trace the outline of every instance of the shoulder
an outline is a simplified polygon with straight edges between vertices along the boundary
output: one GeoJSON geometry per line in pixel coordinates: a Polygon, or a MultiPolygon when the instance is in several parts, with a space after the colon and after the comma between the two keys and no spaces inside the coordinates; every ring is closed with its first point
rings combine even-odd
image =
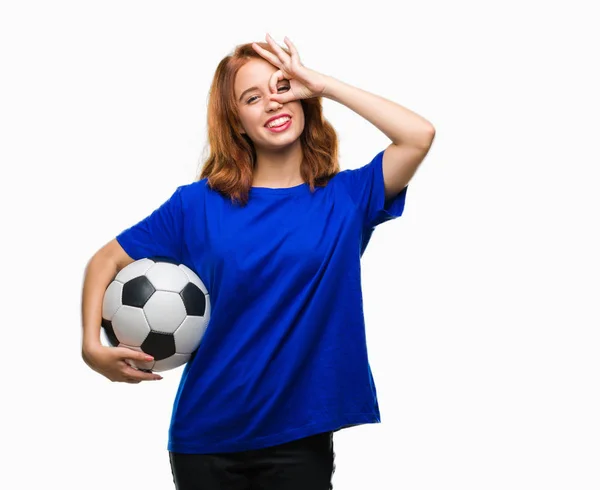
{"type": "Polygon", "coordinates": [[[382,150],[372,157],[372,159],[355,168],[344,169],[337,173],[330,181],[336,185],[344,187],[351,192],[359,190],[375,178],[382,170],[382,163],[383,155],[385,150],[382,150]]]}
{"type": "Polygon", "coordinates": [[[364,174],[378,170],[382,168],[383,157],[385,150],[381,150],[370,159],[366,161],[361,165],[355,168],[352,168],[341,170],[335,177],[339,178],[342,182],[347,182],[353,180],[351,179],[360,178],[364,174]]]}
{"type": "Polygon", "coordinates": [[[182,200],[196,199],[210,190],[208,183],[208,179],[204,177],[204,179],[184,184],[178,186],[176,192],[180,195],[182,200]]]}

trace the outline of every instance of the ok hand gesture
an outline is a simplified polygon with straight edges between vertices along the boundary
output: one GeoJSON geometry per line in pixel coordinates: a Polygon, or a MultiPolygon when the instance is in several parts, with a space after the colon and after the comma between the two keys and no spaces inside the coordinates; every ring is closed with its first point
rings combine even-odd
{"type": "Polygon", "coordinates": [[[251,44],[256,52],[279,69],[274,73],[269,81],[269,87],[273,93],[270,96],[271,99],[283,104],[298,99],[304,99],[321,96],[325,93],[327,77],[302,65],[297,49],[289,39],[285,36],[284,41],[290,50],[291,56],[286,53],[281,47],[277,45],[271,36],[267,33],[266,40],[276,54],[276,55],[262,48],[255,43],[251,44]],[[290,90],[280,94],[277,93],[277,83],[284,78],[290,82],[290,90]]]}

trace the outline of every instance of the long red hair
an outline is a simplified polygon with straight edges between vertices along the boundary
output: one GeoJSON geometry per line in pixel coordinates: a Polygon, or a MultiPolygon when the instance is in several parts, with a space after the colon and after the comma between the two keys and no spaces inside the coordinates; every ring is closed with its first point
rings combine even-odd
{"type": "MultiPolygon", "coordinates": [[[[230,198],[233,203],[238,202],[243,206],[248,202],[256,156],[254,145],[248,136],[240,133],[241,124],[238,115],[234,91],[234,80],[239,69],[252,58],[264,59],[252,47],[252,43],[238,45],[231,54],[222,59],[215,72],[209,94],[207,117],[209,155],[204,162],[197,180],[208,178],[209,187],[230,198]]],[[[338,159],[338,137],[333,127],[323,116],[321,96],[301,100],[305,121],[305,127],[300,137],[303,154],[303,160],[300,171],[305,182],[309,183],[311,192],[317,187],[324,187],[330,179],[340,171],[338,159]]],[[[258,42],[259,46],[273,53],[268,43],[258,42]]],[[[289,54],[288,49],[282,48],[289,54]]]]}

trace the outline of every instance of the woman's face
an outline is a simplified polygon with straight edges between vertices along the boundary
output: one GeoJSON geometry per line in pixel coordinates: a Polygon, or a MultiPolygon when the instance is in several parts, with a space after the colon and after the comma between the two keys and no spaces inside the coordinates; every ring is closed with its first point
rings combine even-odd
{"type": "MultiPolygon", "coordinates": [[[[247,134],[256,147],[263,149],[277,149],[295,142],[303,132],[305,122],[303,109],[300,101],[296,100],[283,104],[269,99],[270,90],[268,85],[270,77],[279,69],[266,60],[258,59],[252,59],[239,69],[234,82],[234,89],[240,121],[242,125],[242,134],[247,134]],[[282,115],[291,117],[290,126],[279,132],[273,131],[265,127],[268,119],[282,115]]],[[[290,89],[289,80],[283,79],[277,82],[277,93],[282,94],[290,89]]]]}

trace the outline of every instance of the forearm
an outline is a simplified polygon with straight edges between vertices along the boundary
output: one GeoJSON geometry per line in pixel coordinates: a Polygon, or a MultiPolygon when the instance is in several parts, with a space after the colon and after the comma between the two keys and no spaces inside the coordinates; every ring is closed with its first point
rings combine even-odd
{"type": "Polygon", "coordinates": [[[82,353],[100,344],[100,333],[102,317],[102,305],[105,291],[117,273],[117,264],[103,253],[97,253],[92,258],[86,267],[82,293],[82,299],[81,308],[83,333],[82,342],[82,353]]]}
{"type": "Polygon", "coordinates": [[[326,85],[323,97],[339,102],[370,122],[381,131],[395,144],[409,144],[415,146],[428,146],[435,130],[432,124],[421,116],[394,102],[345,83],[330,76],[326,76],[326,85]]]}

